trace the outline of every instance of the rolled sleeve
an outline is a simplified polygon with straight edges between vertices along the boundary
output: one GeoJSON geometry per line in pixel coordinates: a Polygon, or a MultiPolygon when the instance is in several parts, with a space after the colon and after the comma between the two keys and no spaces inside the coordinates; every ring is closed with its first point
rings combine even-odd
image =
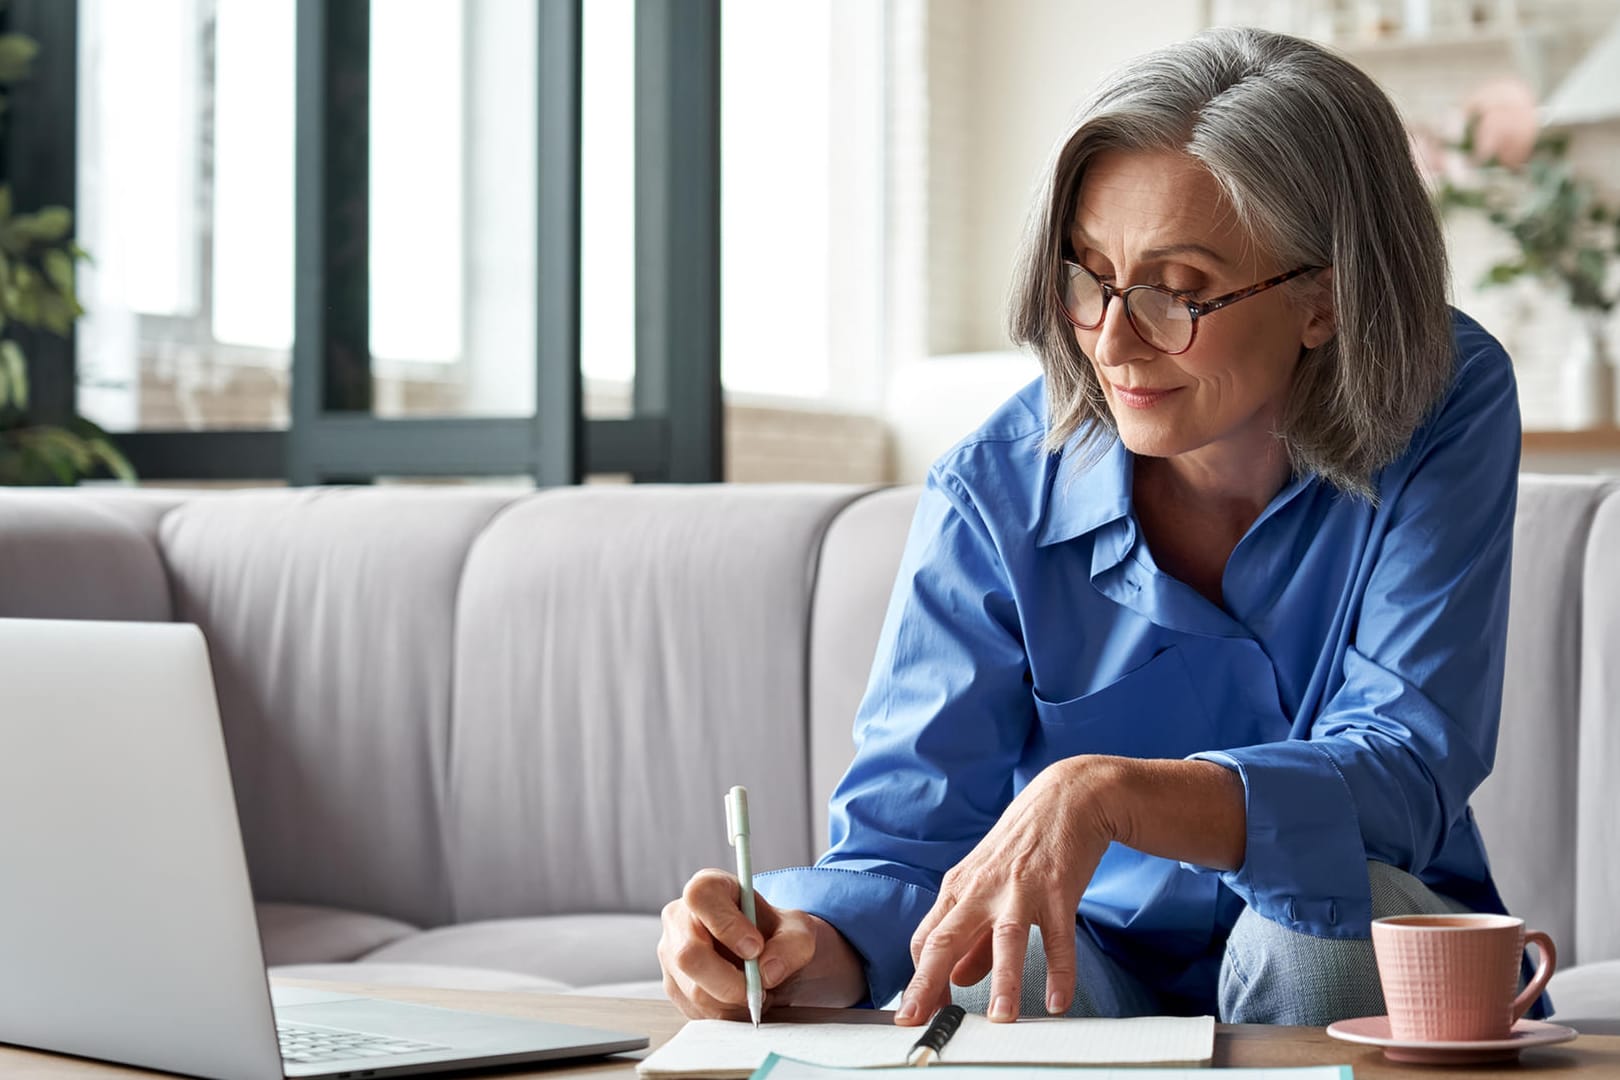
{"type": "Polygon", "coordinates": [[[1322,937],[1365,937],[1371,916],[1364,843],[1352,793],[1334,761],[1311,741],[1293,740],[1239,749],[1192,755],[1236,770],[1246,789],[1247,853],[1243,866],[1220,876],[1258,914],[1288,928],[1322,937]]]}
{"type": "Polygon", "coordinates": [[[1190,755],[1235,769],[1245,785],[1248,818],[1245,863],[1221,878],[1257,912],[1283,925],[1322,937],[1366,937],[1372,915],[1366,861],[1384,862],[1431,881],[1448,879],[1465,867],[1486,874],[1476,835],[1467,823],[1469,797],[1489,773],[1494,759],[1506,648],[1507,608],[1520,436],[1516,391],[1507,357],[1491,342],[1464,365],[1446,405],[1414,442],[1413,464],[1384,495],[1388,520],[1342,658],[1341,682],[1314,718],[1295,718],[1295,737],[1287,741],[1190,755]]]}

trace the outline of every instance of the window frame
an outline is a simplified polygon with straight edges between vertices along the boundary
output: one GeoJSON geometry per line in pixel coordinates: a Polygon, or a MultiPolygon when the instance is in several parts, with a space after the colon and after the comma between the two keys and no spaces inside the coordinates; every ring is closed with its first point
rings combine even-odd
{"type": "MultiPolygon", "coordinates": [[[[579,483],[590,473],[628,474],[638,481],[715,482],[724,479],[719,330],[719,0],[691,0],[676,7],[659,0],[636,0],[636,368],[632,417],[588,420],[583,415],[579,344],[581,0],[543,0],[539,10],[538,95],[536,410],[527,417],[380,418],[372,415],[367,286],[369,0],[298,0],[296,37],[295,289],[289,425],[285,430],[141,431],[113,435],[142,478],[156,480],[285,480],[294,485],[361,481],[378,476],[533,476],[538,486],[579,483]]],[[[12,184],[18,205],[75,205],[78,4],[59,0],[12,0],[3,25],[39,40],[43,58],[31,80],[17,86],[0,149],[0,170],[12,184]]],[[[16,331],[29,357],[35,417],[43,422],[64,422],[76,412],[77,366],[73,340],[16,331]]]]}

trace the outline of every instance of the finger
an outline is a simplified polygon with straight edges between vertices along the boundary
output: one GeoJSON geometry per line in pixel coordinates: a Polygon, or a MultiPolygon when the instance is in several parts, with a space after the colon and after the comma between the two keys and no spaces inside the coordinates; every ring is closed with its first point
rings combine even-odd
{"type": "Polygon", "coordinates": [[[742,913],[740,885],[733,875],[720,870],[708,869],[699,872],[688,882],[682,897],[692,914],[715,940],[742,959],[757,958],[764,942],[761,933],[742,913]]]}
{"type": "Polygon", "coordinates": [[[904,994],[901,1007],[896,1016],[896,1022],[905,1025],[920,1024],[950,1000],[949,987],[949,973],[972,948],[981,928],[974,923],[982,921],[976,910],[965,905],[958,905],[928,934],[919,952],[915,973],[904,994]]]}
{"type": "Polygon", "coordinates": [[[692,995],[692,1001],[698,1015],[704,1018],[751,1022],[751,1016],[746,1006],[739,1006],[714,998],[698,988],[692,995]]]}
{"type": "Polygon", "coordinates": [[[980,937],[969,952],[952,970],[950,980],[954,985],[963,987],[975,985],[991,973],[993,963],[992,940],[990,936],[986,935],[980,937]]]}
{"type": "Polygon", "coordinates": [[[1020,1011],[1022,977],[1028,946],[1029,924],[1016,913],[1003,913],[996,921],[991,933],[994,966],[991,975],[991,994],[988,1015],[992,1021],[1005,1022],[1017,1019],[1020,1011]]]}
{"type": "Polygon", "coordinates": [[[956,897],[948,876],[946,882],[936,900],[917,927],[910,941],[910,951],[914,966],[918,963],[924,942],[934,930],[956,907],[956,897]]]}
{"type": "Polygon", "coordinates": [[[774,925],[768,933],[759,958],[761,979],[766,990],[776,987],[809,964],[815,952],[815,932],[807,917],[798,912],[773,915],[774,925]]]}
{"type": "Polygon", "coordinates": [[[746,980],[741,969],[717,951],[716,942],[703,926],[694,919],[673,935],[668,950],[669,959],[667,965],[681,982],[683,991],[694,1002],[706,997],[727,1005],[746,1006],[746,980]]]}
{"type": "Polygon", "coordinates": [[[1050,912],[1040,922],[1047,965],[1046,1010],[1051,1016],[1066,1013],[1072,1004],[1077,980],[1076,924],[1072,910],[1050,912]]]}

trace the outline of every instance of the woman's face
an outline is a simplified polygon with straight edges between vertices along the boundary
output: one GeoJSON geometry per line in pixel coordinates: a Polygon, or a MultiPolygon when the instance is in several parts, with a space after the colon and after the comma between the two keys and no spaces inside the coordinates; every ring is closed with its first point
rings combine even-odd
{"type": "MultiPolygon", "coordinates": [[[[1332,336],[1329,320],[1291,304],[1282,288],[1270,289],[1200,318],[1192,348],[1176,356],[1159,352],[1136,335],[1117,296],[1109,304],[1099,328],[1073,331],[1080,348],[1091,360],[1125,447],[1139,455],[1168,458],[1203,451],[1208,455],[1265,453],[1271,447],[1302,346],[1315,347],[1332,336]]],[[[1137,284],[1159,284],[1203,300],[1241,289],[1290,269],[1253,250],[1236,228],[1234,213],[1213,177],[1191,157],[1177,153],[1107,151],[1092,159],[1084,173],[1069,237],[1076,261],[1104,281],[1120,289],[1137,284]]]]}

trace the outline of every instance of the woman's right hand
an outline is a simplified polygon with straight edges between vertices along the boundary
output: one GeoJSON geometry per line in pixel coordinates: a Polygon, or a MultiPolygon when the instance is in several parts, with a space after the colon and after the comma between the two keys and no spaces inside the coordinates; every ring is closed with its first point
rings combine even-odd
{"type": "Polygon", "coordinates": [[[733,874],[709,868],[692,876],[680,897],[664,907],[658,952],[666,995],[690,1018],[748,1019],[743,960],[758,958],[767,1008],[777,1005],[852,1006],[867,995],[861,958],[830,923],[806,912],[776,908],[755,892],[756,929],[741,912],[739,882],[733,874]]]}

